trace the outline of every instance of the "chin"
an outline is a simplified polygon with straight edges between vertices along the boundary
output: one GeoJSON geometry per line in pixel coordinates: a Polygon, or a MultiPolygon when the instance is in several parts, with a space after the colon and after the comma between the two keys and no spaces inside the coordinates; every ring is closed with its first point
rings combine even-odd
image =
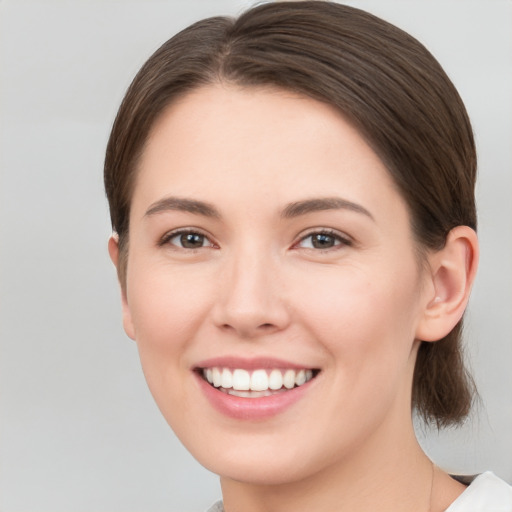
{"type": "Polygon", "coordinates": [[[255,432],[251,435],[246,432],[242,435],[233,433],[229,436],[221,436],[204,439],[199,443],[194,443],[190,438],[182,440],[186,447],[202,466],[223,478],[254,485],[283,485],[303,480],[321,471],[326,466],[331,465],[339,454],[335,454],[331,445],[328,450],[321,449],[313,442],[308,448],[303,439],[298,439],[290,432],[283,436],[270,433],[266,435],[255,432]]]}
{"type": "Polygon", "coordinates": [[[306,467],[295,460],[275,460],[275,457],[263,460],[219,460],[213,461],[211,465],[203,464],[207,469],[224,478],[248,484],[265,486],[268,485],[282,485],[299,481],[307,477],[311,471],[311,467],[306,467]]]}

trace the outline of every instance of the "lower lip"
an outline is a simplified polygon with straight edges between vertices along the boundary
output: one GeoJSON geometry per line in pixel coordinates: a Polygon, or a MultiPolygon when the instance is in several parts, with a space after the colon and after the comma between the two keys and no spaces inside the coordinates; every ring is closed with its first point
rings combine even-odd
{"type": "Polygon", "coordinates": [[[304,396],[310,388],[315,378],[300,386],[287,391],[264,397],[259,397],[251,398],[234,396],[223,392],[214,387],[204,380],[200,375],[196,373],[196,377],[201,390],[215,409],[224,415],[240,420],[263,420],[277,415],[283,412],[304,396]]]}

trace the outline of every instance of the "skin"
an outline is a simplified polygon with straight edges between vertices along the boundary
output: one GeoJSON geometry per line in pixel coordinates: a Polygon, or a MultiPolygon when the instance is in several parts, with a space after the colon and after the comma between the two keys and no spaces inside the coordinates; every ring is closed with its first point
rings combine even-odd
{"type": "MultiPolygon", "coordinates": [[[[123,317],[126,333],[137,342],[145,376],[155,400],[176,434],[201,464],[220,475],[226,511],[341,510],[421,511],[428,510],[433,477],[432,510],[444,510],[464,488],[431,464],[416,442],[411,419],[411,384],[419,340],[436,341],[450,331],[464,312],[476,266],[477,246],[473,230],[460,226],[451,232],[444,250],[427,256],[427,266],[419,263],[407,208],[382,162],[356,131],[339,113],[327,105],[281,90],[243,89],[224,84],[202,87],[172,104],[155,123],[141,160],[131,205],[127,274],[123,289],[123,317]],[[227,417],[213,408],[202,392],[193,371],[199,361],[218,356],[276,357],[304,367],[321,369],[301,399],[277,415],[257,422],[227,417]],[[336,197],[355,205],[284,216],[290,204],[310,199],[336,197]],[[216,210],[214,216],[183,208],[183,202],[161,203],[171,197],[204,202],[216,210]],[[199,248],[185,248],[174,231],[186,228],[204,237],[199,248]],[[310,235],[328,230],[331,247],[317,249],[310,235]]],[[[114,264],[118,261],[117,241],[113,237],[108,245],[114,264]]]]}

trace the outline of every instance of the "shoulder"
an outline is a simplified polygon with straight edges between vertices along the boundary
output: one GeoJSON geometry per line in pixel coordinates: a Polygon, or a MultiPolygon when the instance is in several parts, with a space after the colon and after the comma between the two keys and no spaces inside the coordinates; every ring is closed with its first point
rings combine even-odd
{"type": "Polygon", "coordinates": [[[224,512],[223,504],[222,501],[218,501],[207,510],[206,512],[224,512]]]}
{"type": "Polygon", "coordinates": [[[491,472],[486,472],[477,476],[459,497],[445,512],[512,512],[512,487],[491,472]]]}

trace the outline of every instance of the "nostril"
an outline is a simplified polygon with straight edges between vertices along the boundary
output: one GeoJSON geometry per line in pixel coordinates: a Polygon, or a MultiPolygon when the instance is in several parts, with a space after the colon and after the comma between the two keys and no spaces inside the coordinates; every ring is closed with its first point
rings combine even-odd
{"type": "Polygon", "coordinates": [[[260,335],[269,334],[279,329],[275,324],[269,322],[265,323],[259,324],[256,323],[254,329],[249,326],[241,325],[235,326],[229,323],[224,323],[219,327],[226,333],[233,332],[237,332],[243,337],[251,337],[260,335]]]}
{"type": "MultiPolygon", "coordinates": [[[[273,329],[275,326],[271,323],[265,323],[260,325],[259,324],[258,328],[266,330],[273,329]]],[[[222,328],[227,330],[234,329],[234,327],[228,323],[226,323],[222,325],[222,328]]]]}

